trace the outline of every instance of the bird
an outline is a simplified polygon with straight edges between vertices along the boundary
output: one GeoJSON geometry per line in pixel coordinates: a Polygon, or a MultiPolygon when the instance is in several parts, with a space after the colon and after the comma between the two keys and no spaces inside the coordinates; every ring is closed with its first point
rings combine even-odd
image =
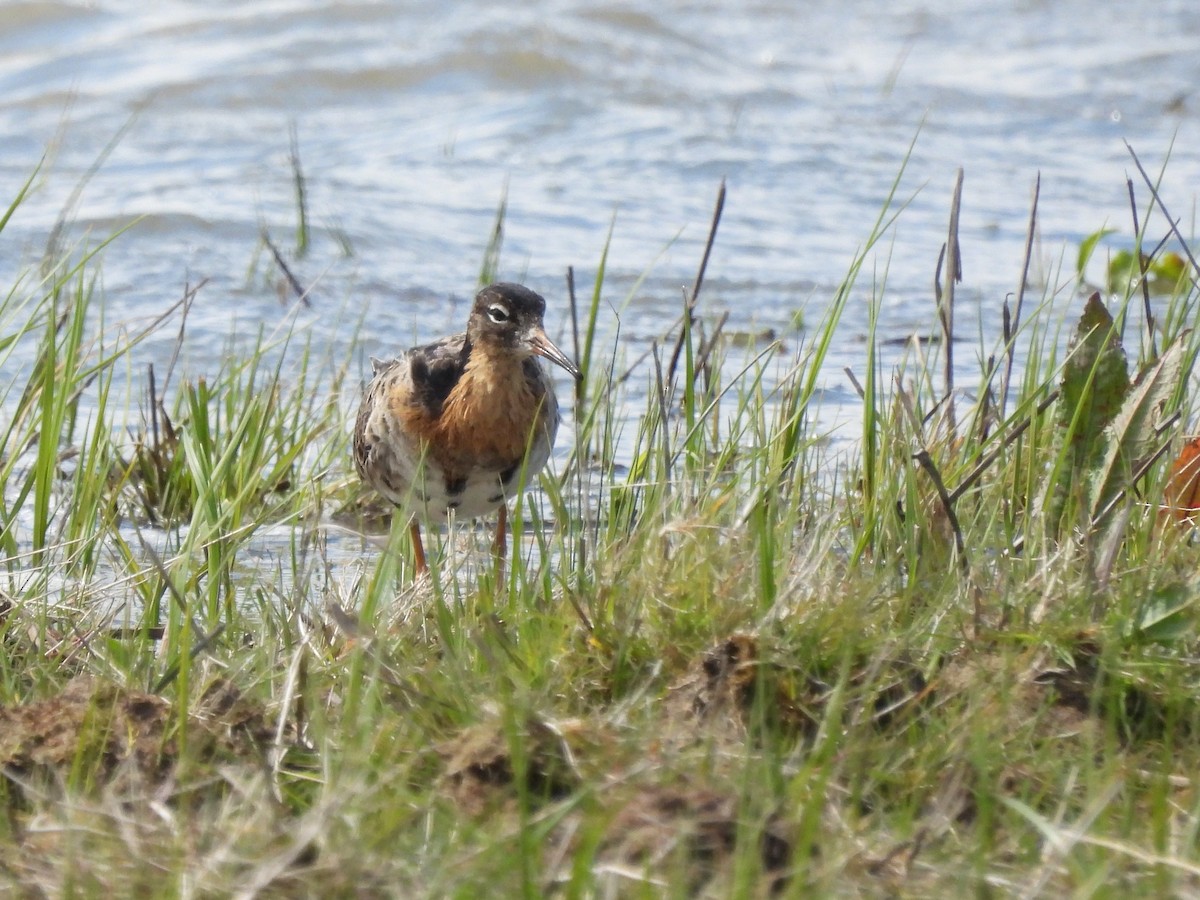
{"type": "Polygon", "coordinates": [[[547,336],[544,326],[545,298],[522,284],[499,282],[482,287],[475,296],[465,331],[412,348],[388,362],[372,358],[373,377],[365,389],[356,420],[353,444],[355,467],[361,480],[408,515],[416,578],[429,573],[420,524],[443,525],[452,514],[462,521],[499,511],[493,549],[501,564],[506,556],[507,503],[522,481],[540,472],[550,457],[560,419],[555,389],[543,359],[555,364],[577,380],[583,378],[578,366],[547,336]]]}

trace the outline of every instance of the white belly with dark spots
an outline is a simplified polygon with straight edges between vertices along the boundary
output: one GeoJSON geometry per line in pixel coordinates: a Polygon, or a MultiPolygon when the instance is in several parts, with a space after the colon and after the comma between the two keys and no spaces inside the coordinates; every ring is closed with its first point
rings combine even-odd
{"type": "Polygon", "coordinates": [[[490,514],[516,494],[522,483],[529,484],[544,467],[550,456],[558,422],[557,410],[553,409],[549,427],[543,430],[531,446],[523,465],[507,473],[481,468],[468,473],[459,490],[452,490],[442,469],[432,458],[422,458],[419,448],[387,428],[388,434],[371,435],[371,465],[374,475],[372,482],[387,499],[430,524],[444,524],[452,511],[459,521],[490,514]]]}
{"type": "MultiPolygon", "coordinates": [[[[366,456],[359,462],[360,474],[390,501],[423,521],[433,524],[444,524],[452,512],[460,521],[490,514],[516,494],[521,485],[531,483],[549,459],[559,423],[557,402],[543,369],[546,388],[544,401],[547,407],[545,424],[538,428],[523,464],[506,472],[482,465],[451,483],[433,455],[423,451],[419,442],[403,430],[382,401],[370,403],[362,420],[360,440],[366,456]]],[[[403,377],[408,369],[401,369],[392,377],[403,377]]]]}

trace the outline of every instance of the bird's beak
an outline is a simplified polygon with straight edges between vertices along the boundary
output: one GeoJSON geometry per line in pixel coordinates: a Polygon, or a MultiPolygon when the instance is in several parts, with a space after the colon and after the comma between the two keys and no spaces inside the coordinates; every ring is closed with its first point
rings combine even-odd
{"type": "Polygon", "coordinates": [[[582,380],[582,374],[578,368],[565,353],[552,342],[541,327],[536,327],[528,337],[528,343],[533,353],[554,363],[566,371],[576,380],[582,380]]]}

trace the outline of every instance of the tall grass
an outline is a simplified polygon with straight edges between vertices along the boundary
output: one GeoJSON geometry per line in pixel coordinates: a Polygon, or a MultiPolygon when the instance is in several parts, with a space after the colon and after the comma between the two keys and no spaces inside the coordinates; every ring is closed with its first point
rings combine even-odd
{"type": "MultiPolygon", "coordinates": [[[[1029,296],[1011,335],[979,335],[980,392],[946,391],[943,343],[917,348],[890,370],[877,350],[887,268],[864,280],[902,209],[898,179],[841,283],[792,350],[727,342],[698,277],[673,330],[633,367],[616,335],[606,242],[583,307],[573,312],[586,381],[574,395],[572,448],[514,510],[513,561],[501,578],[465,523],[446,538],[431,582],[413,584],[403,521],[378,538],[355,540],[373,501],[350,474],[348,433],[356,386],[291,320],[194,371],[164,375],[131,363],[146,330],[125,338],[105,317],[97,247],[28,273],[0,299],[4,582],[0,596],[0,882],[26,893],[118,893],[658,896],[865,893],[1184,894],[1198,889],[1200,814],[1194,780],[1200,693],[1192,668],[1198,598],[1188,529],[1163,524],[1157,506],[1174,454],[1168,444],[1190,419],[1196,339],[1182,328],[1197,300],[1192,281],[1158,299],[1159,342],[1144,340],[1127,370],[1154,398],[1089,431],[1087,407],[1120,329],[1138,321],[1140,283],[1107,300],[1114,325],[1076,333],[1083,299],[1029,296]],[[862,367],[862,439],[831,449],[812,424],[815,403],[852,297],[866,295],[871,313],[862,367]],[[1014,346],[1022,362],[995,397],[1002,361],[1014,346]],[[1086,432],[1106,454],[1074,453],[1072,437],[1086,432]],[[131,373],[140,398],[122,400],[117,372],[131,373]],[[1062,525],[1046,525],[1060,485],[1062,525]]],[[[483,269],[502,276],[500,212],[483,269]]]]}

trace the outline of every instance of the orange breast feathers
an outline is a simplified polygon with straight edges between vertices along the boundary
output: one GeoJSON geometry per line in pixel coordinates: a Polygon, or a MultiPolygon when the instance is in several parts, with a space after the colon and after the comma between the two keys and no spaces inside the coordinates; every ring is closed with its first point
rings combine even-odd
{"type": "Polygon", "coordinates": [[[548,428],[546,396],[541,386],[527,377],[520,361],[491,357],[476,347],[462,375],[444,402],[440,415],[432,416],[421,406],[410,402],[393,405],[393,412],[398,415],[408,433],[418,437],[427,448],[427,453],[449,476],[464,477],[480,467],[501,471],[520,464],[531,441],[539,440],[543,435],[533,430],[548,428]]]}

